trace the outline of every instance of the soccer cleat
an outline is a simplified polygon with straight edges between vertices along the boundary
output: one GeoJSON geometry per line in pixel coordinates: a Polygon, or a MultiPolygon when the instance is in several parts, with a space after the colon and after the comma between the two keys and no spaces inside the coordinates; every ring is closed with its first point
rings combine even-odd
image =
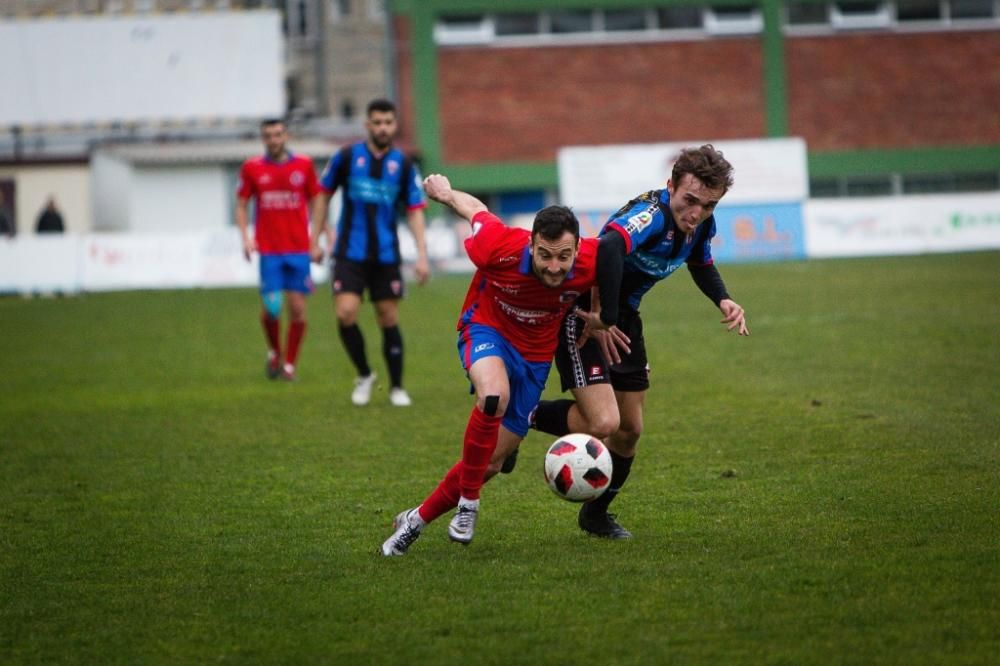
{"type": "Polygon", "coordinates": [[[396,516],[393,522],[394,533],[382,544],[380,551],[383,556],[400,556],[405,555],[409,547],[420,535],[420,529],[411,526],[409,519],[412,513],[418,509],[414,508],[409,510],[404,510],[396,516]]]}
{"type": "Polygon", "coordinates": [[[390,402],[393,406],[402,407],[411,406],[412,401],[406,390],[401,387],[394,387],[390,390],[389,397],[390,402]]]}
{"type": "Polygon", "coordinates": [[[296,381],[295,369],[294,365],[289,363],[285,363],[281,371],[281,379],[287,381],[292,382],[296,381]]]}
{"type": "Polygon", "coordinates": [[[451,540],[467,546],[473,539],[476,522],[478,515],[478,502],[474,505],[466,505],[460,504],[448,527],[448,535],[451,540]]]}
{"type": "Polygon", "coordinates": [[[355,384],[351,397],[353,405],[362,406],[367,405],[370,401],[372,391],[376,377],[375,373],[371,373],[366,377],[356,377],[355,384]]]}
{"type": "Polygon", "coordinates": [[[578,517],[579,527],[584,531],[595,536],[616,540],[628,539],[632,538],[632,534],[618,523],[615,514],[611,514],[604,511],[588,511],[588,504],[584,504],[581,508],[578,517]]]}
{"type": "Polygon", "coordinates": [[[509,474],[514,470],[517,460],[519,449],[517,446],[504,460],[500,472],[504,474],[509,474]]]}
{"type": "Polygon", "coordinates": [[[281,361],[277,353],[270,349],[268,352],[266,367],[265,369],[266,375],[269,379],[276,379],[281,375],[282,371],[281,361]]]}

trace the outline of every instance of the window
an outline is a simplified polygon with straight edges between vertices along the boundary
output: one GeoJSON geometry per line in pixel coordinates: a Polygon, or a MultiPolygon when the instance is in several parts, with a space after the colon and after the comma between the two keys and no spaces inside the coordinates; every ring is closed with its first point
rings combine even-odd
{"type": "Polygon", "coordinates": [[[521,13],[500,13],[495,16],[495,28],[497,36],[522,35],[533,35],[539,33],[539,15],[536,13],[525,12],[521,13]]]}
{"type": "Polygon", "coordinates": [[[604,11],[604,29],[607,31],[640,31],[646,29],[646,12],[642,9],[632,9],[610,10],[604,11]]]}
{"type": "Polygon", "coordinates": [[[883,176],[861,176],[845,178],[845,192],[847,196],[885,196],[892,195],[894,192],[892,177],[888,175],[883,176]]]}
{"type": "Polygon", "coordinates": [[[950,14],[952,19],[966,19],[989,18],[994,17],[992,0],[951,0],[950,5],[950,14]]]}
{"type": "Polygon", "coordinates": [[[809,186],[811,198],[831,198],[841,196],[840,185],[840,181],[836,178],[815,178],[810,180],[809,186]]]}
{"type": "Polygon", "coordinates": [[[593,31],[593,13],[589,10],[565,10],[550,12],[551,32],[555,34],[567,33],[588,32],[593,31]]]}
{"type": "Polygon", "coordinates": [[[888,3],[878,0],[836,0],[831,7],[831,16],[833,27],[840,29],[858,29],[887,27],[891,20],[888,3]]]}
{"type": "Polygon", "coordinates": [[[941,5],[939,0],[896,0],[896,14],[897,20],[901,22],[918,21],[935,21],[941,19],[941,5]]]}
{"type": "Polygon", "coordinates": [[[444,45],[478,44],[486,43],[492,40],[494,35],[492,22],[483,14],[469,14],[467,15],[447,15],[439,17],[434,30],[434,36],[436,43],[444,45]]]}
{"type": "Polygon", "coordinates": [[[796,26],[803,25],[825,25],[829,24],[829,11],[826,3],[816,2],[789,2],[787,5],[787,24],[796,26]]]}
{"type": "Polygon", "coordinates": [[[705,14],[705,27],[709,33],[718,35],[755,34],[763,31],[763,18],[758,8],[747,6],[727,6],[710,7],[705,14]]]}
{"type": "Polygon", "coordinates": [[[657,9],[657,16],[659,28],[667,30],[678,29],[694,29],[701,28],[703,24],[703,19],[701,7],[687,6],[681,6],[679,7],[668,7],[657,9]]]}

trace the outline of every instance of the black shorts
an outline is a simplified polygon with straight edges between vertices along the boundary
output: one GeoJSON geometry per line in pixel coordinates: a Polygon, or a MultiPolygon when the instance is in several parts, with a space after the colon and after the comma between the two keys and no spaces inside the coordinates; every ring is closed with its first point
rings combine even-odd
{"type": "Polygon", "coordinates": [[[342,293],[354,293],[362,296],[367,287],[371,301],[403,298],[405,291],[405,287],[399,264],[380,264],[372,262],[357,262],[338,259],[333,262],[332,288],[334,295],[342,293]]]}
{"type": "Polygon", "coordinates": [[[631,353],[622,356],[622,363],[610,367],[604,358],[596,341],[590,338],[581,346],[576,345],[583,328],[583,321],[571,313],[566,316],[560,330],[560,338],[555,357],[556,366],[560,376],[562,391],[598,384],[610,383],[615,391],[636,392],[649,390],[649,369],[642,329],[642,322],[638,312],[628,312],[620,314],[618,327],[630,338],[631,353]]]}

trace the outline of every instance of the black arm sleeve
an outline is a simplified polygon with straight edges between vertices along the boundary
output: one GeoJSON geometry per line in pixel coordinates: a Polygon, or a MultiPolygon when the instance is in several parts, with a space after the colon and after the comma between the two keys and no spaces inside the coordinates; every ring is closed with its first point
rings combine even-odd
{"type": "Polygon", "coordinates": [[[597,273],[598,289],[601,305],[601,311],[600,315],[602,322],[608,326],[616,325],[619,306],[619,294],[622,282],[624,260],[627,253],[625,239],[617,231],[610,231],[600,238],[597,254],[597,273]]]}
{"type": "Polygon", "coordinates": [[[694,281],[701,291],[718,306],[721,300],[730,298],[720,274],[714,264],[694,266],[689,264],[688,267],[694,281]]]}

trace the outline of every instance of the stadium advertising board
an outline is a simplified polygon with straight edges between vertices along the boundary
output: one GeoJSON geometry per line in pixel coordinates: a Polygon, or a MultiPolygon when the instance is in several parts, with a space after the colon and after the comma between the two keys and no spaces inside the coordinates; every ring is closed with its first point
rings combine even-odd
{"type": "MultiPolygon", "coordinates": [[[[721,261],[730,262],[796,259],[805,257],[802,206],[808,195],[808,179],[805,141],[797,138],[712,142],[734,166],[736,184],[726,195],[715,213],[718,231],[712,252],[721,261]]],[[[641,192],[664,187],[677,152],[683,147],[702,145],[706,140],[642,145],[578,146],[561,149],[558,156],[560,200],[578,213],[584,235],[593,235],[616,209],[641,192]]]]}
{"type": "Polygon", "coordinates": [[[33,126],[245,118],[281,115],[285,108],[283,46],[280,13],[272,10],[234,13],[83,17],[0,21],[0,62],[17,65],[0,67],[0,126],[33,126]]]}
{"type": "Polygon", "coordinates": [[[811,200],[805,208],[806,247],[809,257],[833,257],[870,256],[995,249],[1000,248],[1000,193],[963,193],[959,195],[929,195],[839,200],[811,200]]]}

